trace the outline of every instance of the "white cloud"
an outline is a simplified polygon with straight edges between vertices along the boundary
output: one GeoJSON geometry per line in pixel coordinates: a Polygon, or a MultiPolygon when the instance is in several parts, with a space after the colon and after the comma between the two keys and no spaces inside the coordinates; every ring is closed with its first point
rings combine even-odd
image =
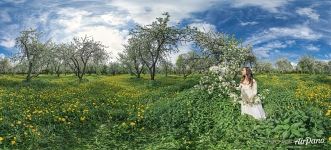
{"type": "Polygon", "coordinates": [[[306,16],[311,19],[314,20],[318,21],[320,16],[320,15],[315,12],[316,11],[311,8],[300,8],[296,10],[296,14],[297,13],[302,16],[306,16]]]}
{"type": "Polygon", "coordinates": [[[74,31],[79,30],[83,23],[83,17],[84,17],[91,14],[91,12],[88,12],[84,10],[82,10],[71,8],[62,8],[56,13],[61,16],[57,21],[58,25],[64,27],[65,31],[69,33],[76,32],[74,31]]]}
{"type": "Polygon", "coordinates": [[[309,40],[316,40],[321,38],[322,36],[321,34],[313,31],[313,30],[306,26],[302,25],[295,25],[297,26],[289,27],[275,27],[269,28],[269,29],[257,34],[250,37],[244,42],[245,45],[250,43],[253,45],[259,44],[262,43],[275,39],[290,37],[291,38],[309,40]]]}
{"type": "Polygon", "coordinates": [[[287,45],[279,41],[273,41],[275,42],[271,42],[264,45],[264,47],[271,49],[274,48],[283,48],[287,47],[287,45]]]}
{"type": "Polygon", "coordinates": [[[201,22],[203,23],[193,23],[188,26],[195,27],[200,31],[202,32],[217,31],[216,28],[216,26],[205,22],[201,22]]]}
{"type": "Polygon", "coordinates": [[[103,21],[108,24],[113,25],[122,25],[127,23],[130,19],[128,16],[123,16],[119,14],[105,14],[100,16],[103,21]]]}
{"type": "Polygon", "coordinates": [[[270,53],[268,49],[258,48],[256,48],[256,50],[255,48],[253,52],[256,53],[254,54],[258,56],[256,57],[263,58],[268,58],[270,55],[270,53]]]}
{"type": "Polygon", "coordinates": [[[231,2],[233,7],[237,7],[237,8],[250,6],[254,6],[259,7],[270,12],[274,12],[272,13],[278,12],[281,7],[289,3],[292,0],[232,0],[231,2]]]}
{"type": "Polygon", "coordinates": [[[191,17],[191,13],[196,12],[207,10],[209,7],[213,5],[214,1],[214,0],[199,1],[197,0],[190,1],[184,0],[175,0],[159,1],[137,0],[133,1],[113,0],[115,1],[111,1],[109,5],[114,6],[121,11],[126,11],[131,19],[135,21],[136,23],[141,24],[148,24],[153,21],[154,21],[156,17],[160,17],[160,15],[164,12],[169,12],[171,17],[171,20],[172,24],[176,23],[180,21],[184,18],[189,18],[191,17]]]}
{"type": "Polygon", "coordinates": [[[251,21],[253,22],[241,22],[240,25],[242,26],[251,25],[255,25],[259,23],[255,21],[251,21]]]}
{"type": "Polygon", "coordinates": [[[8,49],[13,48],[15,45],[15,38],[17,37],[19,29],[19,25],[15,24],[10,24],[12,25],[3,26],[0,31],[0,46],[2,46],[8,49]]]}
{"type": "Polygon", "coordinates": [[[101,42],[109,48],[105,49],[112,54],[113,58],[111,58],[112,62],[117,57],[119,52],[122,52],[123,48],[123,44],[125,44],[127,40],[128,36],[128,31],[126,30],[121,31],[116,29],[102,26],[98,26],[100,27],[85,27],[74,36],[77,36],[92,35],[95,40],[101,42]]]}
{"type": "Polygon", "coordinates": [[[5,38],[4,39],[0,39],[0,45],[7,48],[13,48],[15,45],[15,39],[5,38]]]}
{"type": "Polygon", "coordinates": [[[288,45],[292,45],[295,44],[295,40],[290,40],[286,41],[287,46],[288,45]]]}
{"type": "Polygon", "coordinates": [[[272,50],[276,51],[274,52],[279,52],[278,48],[285,48],[289,45],[288,44],[280,42],[281,41],[274,41],[269,43],[268,43],[258,47],[254,48],[253,47],[253,51],[258,57],[262,58],[266,58],[270,56],[271,49],[272,50]]]}
{"type": "Polygon", "coordinates": [[[112,57],[111,57],[110,61],[115,61],[118,54],[120,52],[123,50],[123,46],[126,42],[128,37],[128,30],[120,30],[119,27],[128,23],[129,19],[122,15],[120,15],[115,12],[106,12],[101,15],[93,15],[93,13],[88,11],[75,8],[60,8],[57,12],[59,18],[52,19],[48,25],[50,36],[54,41],[58,43],[71,41],[73,37],[82,37],[86,35],[91,36],[95,39],[94,40],[102,42],[106,46],[107,46],[106,50],[111,53],[112,57]]]}
{"type": "Polygon", "coordinates": [[[306,46],[306,49],[310,51],[319,51],[320,49],[320,48],[315,46],[311,44],[310,44],[306,46]]]}

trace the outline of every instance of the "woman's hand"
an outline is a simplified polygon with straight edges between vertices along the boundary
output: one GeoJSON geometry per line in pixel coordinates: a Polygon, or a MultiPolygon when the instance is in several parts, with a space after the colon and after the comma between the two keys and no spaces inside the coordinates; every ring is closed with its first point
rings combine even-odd
{"type": "Polygon", "coordinates": [[[241,84],[237,87],[235,87],[236,90],[240,90],[241,88],[241,84]]]}

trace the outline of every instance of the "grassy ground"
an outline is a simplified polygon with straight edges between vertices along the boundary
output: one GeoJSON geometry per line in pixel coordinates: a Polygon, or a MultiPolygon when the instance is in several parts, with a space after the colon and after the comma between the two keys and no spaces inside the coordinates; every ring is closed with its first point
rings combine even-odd
{"type": "Polygon", "coordinates": [[[240,115],[240,105],[233,105],[226,99],[217,99],[201,91],[196,91],[191,88],[200,81],[197,75],[184,80],[181,76],[167,76],[157,75],[157,80],[153,82],[149,81],[147,75],[140,79],[136,79],[128,75],[106,76],[86,76],[87,81],[79,84],[74,76],[64,76],[58,77],[47,75],[42,75],[29,83],[22,82],[24,76],[16,76],[4,75],[0,76],[0,148],[9,149],[15,148],[22,149],[105,149],[113,148],[122,149],[230,149],[238,148],[243,149],[259,148],[264,149],[271,146],[275,148],[285,148],[299,146],[284,142],[307,137],[325,139],[324,143],[319,144],[299,145],[301,147],[330,147],[331,80],[330,76],[287,74],[283,75],[257,75],[258,90],[269,89],[270,93],[262,103],[269,118],[264,122],[257,121],[246,115],[240,115]]]}
{"type": "MultiPolygon", "coordinates": [[[[198,82],[197,78],[190,78],[184,81],[182,77],[176,76],[158,76],[158,81],[154,82],[150,82],[147,75],[142,79],[138,79],[132,78],[128,75],[108,76],[86,76],[89,81],[79,84],[74,76],[63,76],[59,78],[52,76],[47,76],[43,75],[29,83],[22,82],[24,76],[13,76],[0,76],[0,107],[1,111],[0,122],[0,133],[1,147],[6,148],[45,148],[56,149],[84,147],[95,144],[99,145],[95,138],[99,133],[98,129],[102,129],[104,123],[113,127],[118,127],[117,131],[120,136],[126,137],[122,132],[144,131],[144,127],[138,127],[140,122],[143,118],[143,111],[148,108],[147,104],[162,98],[169,97],[173,97],[182,90],[191,87],[198,82]],[[124,126],[128,126],[127,131],[124,131],[124,126]]],[[[113,142],[121,142],[121,138],[113,142]]]]}

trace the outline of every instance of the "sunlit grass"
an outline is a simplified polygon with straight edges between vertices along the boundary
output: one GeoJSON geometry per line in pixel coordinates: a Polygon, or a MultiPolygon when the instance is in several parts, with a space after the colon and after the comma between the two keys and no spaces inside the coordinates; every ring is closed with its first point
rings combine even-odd
{"type": "MultiPolygon", "coordinates": [[[[167,148],[201,148],[205,144],[211,144],[210,136],[221,137],[227,135],[229,140],[221,139],[214,141],[214,148],[236,148],[236,144],[232,144],[230,139],[237,138],[246,142],[253,131],[242,131],[243,138],[237,137],[239,133],[236,129],[228,128],[226,124],[233,127],[237,127],[248,122],[255,127],[257,122],[240,117],[234,120],[230,119],[240,114],[240,110],[221,99],[215,99],[196,93],[191,93],[189,89],[199,82],[199,75],[194,75],[184,80],[181,76],[171,75],[167,77],[163,75],[157,75],[156,81],[149,81],[149,75],[145,74],[140,80],[128,75],[105,76],[87,75],[84,81],[80,83],[74,75],[68,75],[59,77],[48,75],[41,75],[28,83],[24,82],[24,75],[0,75],[0,148],[39,149],[43,148],[60,149],[71,149],[75,148],[88,149],[116,148],[127,149],[133,148],[144,149],[167,148]],[[196,134],[207,129],[214,126],[208,135],[196,134]],[[193,123],[202,123],[203,125],[197,126],[193,123]],[[176,129],[167,130],[175,125],[176,129]],[[221,133],[217,128],[223,129],[221,133]],[[195,119],[195,122],[187,122],[195,119]],[[200,142],[203,138],[204,142],[200,142]]],[[[310,115],[323,114],[319,117],[331,117],[330,95],[331,91],[330,76],[290,74],[255,75],[258,82],[258,90],[269,89],[270,93],[263,102],[264,107],[270,119],[265,123],[266,128],[273,128],[287,116],[291,116],[295,112],[301,110],[310,115]]],[[[262,138],[271,132],[267,129],[261,130],[258,137],[262,138]]],[[[316,122],[316,131],[322,129],[320,123],[316,122]]],[[[311,126],[307,124],[305,127],[310,130],[311,126]]],[[[276,132],[274,136],[283,135],[276,132]]],[[[253,144],[260,141],[252,140],[253,144]]],[[[327,137],[329,132],[323,132],[327,137]]]]}

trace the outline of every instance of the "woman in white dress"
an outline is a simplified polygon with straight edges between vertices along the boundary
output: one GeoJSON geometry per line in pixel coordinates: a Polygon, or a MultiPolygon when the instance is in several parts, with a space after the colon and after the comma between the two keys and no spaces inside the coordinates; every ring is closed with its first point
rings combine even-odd
{"type": "Polygon", "coordinates": [[[244,67],[242,70],[242,78],[240,82],[239,88],[241,91],[241,100],[242,98],[241,105],[241,114],[247,114],[252,116],[257,119],[266,119],[266,116],[261,103],[260,99],[257,95],[257,83],[254,78],[253,80],[253,75],[251,69],[248,67],[244,67]]]}

